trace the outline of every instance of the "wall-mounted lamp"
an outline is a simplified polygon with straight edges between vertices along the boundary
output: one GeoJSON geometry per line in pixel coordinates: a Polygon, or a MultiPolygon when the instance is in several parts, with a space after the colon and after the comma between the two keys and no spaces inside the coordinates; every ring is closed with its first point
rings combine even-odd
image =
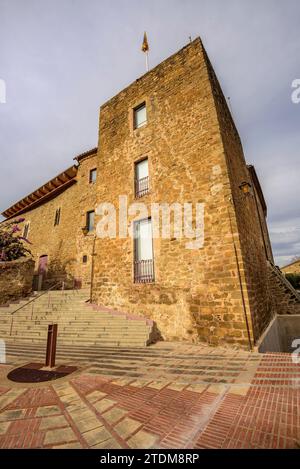
{"type": "Polygon", "coordinates": [[[247,196],[252,195],[252,188],[251,184],[245,181],[243,182],[239,185],[240,190],[244,193],[243,194],[247,196]]]}

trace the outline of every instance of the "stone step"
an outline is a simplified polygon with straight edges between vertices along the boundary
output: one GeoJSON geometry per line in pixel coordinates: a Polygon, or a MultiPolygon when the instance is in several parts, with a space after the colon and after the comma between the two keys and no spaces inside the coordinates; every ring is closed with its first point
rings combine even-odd
{"type": "Polygon", "coordinates": [[[75,321],[68,323],[57,321],[48,321],[40,322],[30,322],[32,321],[21,322],[15,321],[11,327],[11,323],[4,324],[0,324],[0,332],[3,331],[4,332],[11,328],[15,329],[16,328],[26,330],[33,329],[47,329],[48,325],[57,324],[60,331],[71,331],[96,330],[94,329],[100,330],[109,329],[114,330],[118,330],[128,329],[134,331],[146,330],[148,331],[152,329],[149,325],[141,323],[137,323],[129,321],[122,323],[114,322],[116,323],[95,321],[83,322],[85,321],[77,322],[75,321]]]}
{"type": "MultiPolygon", "coordinates": [[[[126,325],[122,327],[110,327],[109,325],[100,327],[96,325],[89,327],[77,327],[69,328],[71,327],[62,328],[58,323],[58,334],[65,334],[67,333],[72,334],[80,334],[108,332],[112,333],[117,332],[127,332],[133,334],[137,334],[144,333],[149,334],[151,329],[148,327],[131,327],[126,325]]],[[[48,323],[37,327],[25,326],[15,325],[11,328],[10,326],[6,328],[2,327],[0,329],[0,335],[5,336],[9,335],[10,329],[14,333],[18,331],[18,333],[26,332],[31,331],[44,331],[48,330],[48,325],[53,323],[48,323]]]]}
{"type": "Polygon", "coordinates": [[[12,319],[20,322],[33,322],[31,323],[39,322],[43,322],[48,321],[57,320],[68,323],[75,322],[77,323],[82,322],[94,322],[92,321],[111,322],[115,323],[122,322],[127,322],[127,321],[145,324],[146,320],[143,319],[127,318],[123,316],[118,317],[116,316],[108,317],[104,317],[101,315],[97,315],[97,314],[85,316],[86,315],[71,316],[67,316],[56,314],[46,314],[48,315],[38,316],[33,315],[33,317],[29,316],[17,316],[11,315],[3,317],[0,317],[0,323],[9,323],[12,319]]]}
{"type": "Polygon", "coordinates": [[[9,309],[4,312],[1,312],[0,314],[4,316],[7,314],[15,314],[19,316],[25,314],[29,315],[33,314],[54,313],[58,312],[62,314],[62,313],[67,314],[100,314],[112,316],[126,316],[126,313],[116,313],[99,309],[98,310],[94,310],[84,305],[77,307],[72,307],[68,309],[66,308],[58,308],[38,307],[36,306],[32,311],[32,308],[24,308],[18,311],[9,310],[9,309]]]}
{"type": "Polygon", "coordinates": [[[3,307],[0,308],[0,311],[8,310],[8,309],[12,310],[23,309],[28,308],[32,308],[33,304],[35,309],[35,307],[59,306],[68,305],[66,304],[73,305],[84,305],[88,304],[84,298],[80,299],[70,299],[66,298],[64,299],[51,299],[50,301],[45,299],[43,300],[38,299],[34,301],[30,302],[21,302],[18,304],[10,304],[9,306],[3,307]]]}
{"type": "MultiPolygon", "coordinates": [[[[65,346],[61,344],[58,344],[57,349],[57,353],[62,354],[70,354],[78,356],[107,356],[109,352],[107,348],[104,348],[99,345],[95,347],[79,347],[76,345],[71,345],[65,346]]],[[[39,343],[34,345],[14,340],[14,341],[9,340],[6,342],[7,350],[8,352],[13,351],[17,353],[25,353],[29,352],[36,353],[44,353],[45,349],[45,344],[39,343]]],[[[114,356],[119,360],[127,357],[131,358],[137,356],[134,349],[129,350],[124,350],[121,356],[119,350],[111,351],[111,355],[108,357],[112,360],[114,356]]],[[[154,357],[160,354],[161,352],[156,350],[145,348],[143,352],[144,356],[152,356],[154,357]]],[[[141,357],[139,350],[138,361],[141,357]]]]}
{"type": "MultiPolygon", "coordinates": [[[[59,324],[62,328],[66,328],[91,327],[105,327],[109,326],[116,327],[129,327],[141,329],[150,327],[146,322],[142,321],[137,321],[133,319],[123,319],[119,321],[114,321],[106,320],[99,318],[94,318],[85,320],[79,319],[67,320],[60,318],[49,317],[49,318],[41,320],[34,320],[18,318],[13,320],[13,327],[22,326],[30,327],[47,326],[47,324],[55,323],[59,324]]],[[[0,322],[0,331],[3,325],[7,327],[11,325],[11,320],[6,320],[6,319],[0,322]]]]}
{"type": "MultiPolygon", "coordinates": [[[[50,324],[54,323],[58,324],[60,329],[65,330],[95,328],[105,328],[109,327],[113,329],[118,328],[129,328],[133,330],[149,330],[150,326],[147,324],[130,320],[117,322],[95,320],[85,321],[63,321],[54,318],[52,319],[49,318],[49,320],[41,321],[13,321],[13,327],[18,327],[27,329],[32,328],[46,327],[50,324]]],[[[11,327],[11,321],[5,322],[0,322],[0,330],[6,330],[11,327]]]]}
{"type": "Polygon", "coordinates": [[[145,318],[135,318],[127,317],[126,313],[93,307],[85,301],[89,298],[89,291],[78,293],[72,292],[68,293],[59,291],[48,293],[39,297],[32,303],[28,303],[26,298],[20,305],[24,306],[14,314],[10,314],[16,309],[16,305],[0,309],[0,337],[13,342],[19,342],[26,346],[26,344],[38,347],[45,347],[46,343],[48,324],[58,323],[58,343],[67,347],[96,347],[100,345],[104,347],[133,347],[145,347],[149,339],[152,327],[145,318]],[[9,334],[12,326],[12,335],[9,334]]]}
{"type": "MultiPolygon", "coordinates": [[[[124,335],[141,336],[141,335],[145,336],[149,335],[149,331],[140,329],[141,330],[133,330],[129,328],[111,329],[87,329],[83,331],[79,329],[69,330],[64,330],[58,329],[58,336],[76,336],[82,337],[93,336],[97,336],[102,334],[107,335],[117,335],[115,334],[124,335]]],[[[17,327],[12,329],[12,335],[22,335],[22,334],[26,336],[39,334],[47,332],[48,328],[47,327],[32,329],[22,329],[17,327]]],[[[7,334],[3,333],[2,338],[9,335],[7,332],[7,334]]]]}
{"type": "Polygon", "coordinates": [[[68,320],[72,319],[76,319],[83,318],[81,319],[93,318],[97,318],[109,320],[125,320],[130,319],[143,322],[142,321],[146,322],[146,319],[137,317],[132,318],[132,317],[124,315],[117,315],[99,312],[92,313],[84,311],[78,312],[67,313],[63,311],[44,311],[40,313],[33,312],[35,313],[17,314],[19,313],[13,314],[7,314],[0,317],[4,319],[8,319],[13,316],[23,320],[26,319],[30,320],[33,319],[42,319],[52,317],[50,316],[64,318],[68,320]]]}
{"type": "Polygon", "coordinates": [[[21,310],[16,312],[8,310],[4,312],[0,313],[2,317],[3,316],[10,315],[16,315],[21,316],[27,315],[31,317],[32,314],[37,315],[41,315],[46,313],[49,314],[53,314],[57,313],[67,315],[77,314],[92,315],[100,315],[110,317],[125,317],[130,313],[121,312],[123,313],[116,313],[101,309],[93,310],[82,304],[80,307],[63,308],[53,309],[45,307],[37,307],[32,310],[32,308],[25,309],[25,308],[21,310]]]}
{"type": "MultiPolygon", "coordinates": [[[[118,347],[122,346],[127,347],[127,346],[138,347],[145,347],[147,342],[142,340],[126,339],[115,340],[107,339],[103,339],[95,340],[73,339],[69,339],[57,340],[62,345],[98,346],[100,345],[104,347],[118,347]]],[[[21,341],[34,344],[37,343],[41,343],[41,339],[37,338],[31,338],[24,337],[21,341]]],[[[20,339],[17,335],[15,339],[20,339]]]]}

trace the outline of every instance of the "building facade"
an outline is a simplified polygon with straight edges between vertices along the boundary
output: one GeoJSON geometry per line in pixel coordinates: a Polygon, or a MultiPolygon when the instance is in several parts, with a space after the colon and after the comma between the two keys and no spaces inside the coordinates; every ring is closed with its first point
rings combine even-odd
{"type": "Polygon", "coordinates": [[[93,226],[87,229],[89,214],[93,213],[96,205],[97,157],[97,147],[75,158],[77,163],[54,178],[5,211],[3,215],[9,219],[20,218],[25,218],[23,225],[23,235],[31,241],[30,247],[35,263],[35,276],[34,285],[35,289],[47,288],[64,281],[66,287],[81,286],[88,288],[91,284],[92,259],[94,243],[94,233],[93,226]]]}
{"type": "Polygon", "coordinates": [[[36,262],[36,278],[45,280],[47,285],[57,280],[91,287],[91,301],[153,319],[162,338],[202,341],[212,344],[233,344],[252,349],[276,312],[270,288],[270,266],[274,263],[266,221],[267,209],[255,168],[246,164],[240,139],[223,94],[201,40],[197,39],[144,75],[103,105],[100,110],[99,137],[98,148],[77,157],[77,165],[68,171],[70,179],[53,190],[55,179],[5,211],[4,215],[10,219],[23,213],[29,226],[29,237],[36,262]],[[155,222],[170,214],[170,233],[154,235],[153,204],[159,204],[155,222]],[[188,229],[178,234],[178,211],[188,204],[191,208],[188,229]],[[199,244],[191,244],[191,233],[197,234],[197,206],[200,214],[199,244]],[[105,235],[105,220],[109,229],[116,222],[114,229],[105,235]],[[41,196],[48,188],[51,193],[41,196]],[[126,211],[126,219],[119,216],[126,211]]]}

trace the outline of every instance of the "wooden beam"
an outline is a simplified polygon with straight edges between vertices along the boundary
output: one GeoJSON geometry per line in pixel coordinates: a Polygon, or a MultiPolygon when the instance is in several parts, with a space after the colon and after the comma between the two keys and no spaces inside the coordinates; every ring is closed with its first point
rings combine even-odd
{"type": "Polygon", "coordinates": [[[59,175],[58,177],[57,175],[56,179],[59,183],[60,185],[64,183],[64,182],[59,175]]]}

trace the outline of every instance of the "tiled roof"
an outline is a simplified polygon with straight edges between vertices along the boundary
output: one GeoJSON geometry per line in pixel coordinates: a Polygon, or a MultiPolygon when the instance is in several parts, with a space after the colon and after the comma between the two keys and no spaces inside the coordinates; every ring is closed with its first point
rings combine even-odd
{"type": "Polygon", "coordinates": [[[38,205],[45,200],[51,198],[68,186],[76,182],[77,166],[73,165],[46,183],[42,186],[25,197],[14,204],[3,212],[2,215],[6,218],[10,218],[20,214],[38,205]]]}
{"type": "Polygon", "coordinates": [[[84,158],[85,158],[96,153],[97,153],[98,147],[95,147],[91,149],[78,155],[72,159],[79,161],[78,162],[84,158]]]}

